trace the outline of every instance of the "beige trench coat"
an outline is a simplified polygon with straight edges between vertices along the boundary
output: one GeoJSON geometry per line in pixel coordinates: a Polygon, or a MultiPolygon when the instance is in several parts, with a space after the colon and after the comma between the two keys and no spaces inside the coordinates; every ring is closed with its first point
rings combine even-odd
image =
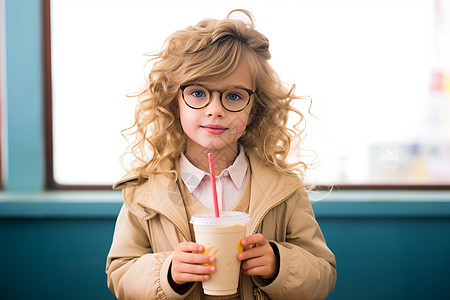
{"type": "MultiPolygon", "coordinates": [[[[336,276],[336,265],[334,256],[327,246],[321,231],[315,219],[307,193],[297,177],[277,174],[263,164],[257,157],[250,155],[249,159],[251,187],[249,212],[252,219],[247,229],[247,235],[260,232],[279,250],[280,268],[277,277],[269,284],[257,276],[240,275],[241,299],[269,298],[274,299],[324,299],[335,286],[336,276]]],[[[113,186],[123,190],[124,204],[117,219],[112,245],[108,255],[106,269],[108,280],[108,286],[118,299],[202,299],[201,284],[195,283],[185,295],[180,295],[173,290],[168,281],[168,272],[174,250],[181,241],[192,241],[185,208],[176,182],[162,175],[154,175],[140,185],[132,184],[138,180],[136,176],[129,175],[113,186]]]]}

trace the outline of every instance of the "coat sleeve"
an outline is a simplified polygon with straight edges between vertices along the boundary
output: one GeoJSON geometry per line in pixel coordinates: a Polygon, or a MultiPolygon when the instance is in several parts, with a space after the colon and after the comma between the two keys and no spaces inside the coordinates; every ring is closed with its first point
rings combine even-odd
{"type": "Polygon", "coordinates": [[[299,191],[290,199],[266,216],[271,227],[275,227],[276,232],[282,232],[281,236],[273,233],[274,229],[262,228],[262,232],[268,239],[275,238],[270,242],[278,248],[280,268],[277,277],[269,284],[257,275],[253,277],[254,283],[272,299],[325,299],[335,286],[336,278],[336,263],[334,255],[327,246],[322,233],[313,213],[306,191],[299,191]]]}
{"type": "Polygon", "coordinates": [[[168,281],[168,272],[172,259],[173,251],[153,253],[149,240],[147,221],[137,217],[129,211],[124,204],[117,219],[113,240],[107,259],[106,269],[108,286],[118,299],[184,299],[185,295],[180,295],[173,290],[168,281]]]}

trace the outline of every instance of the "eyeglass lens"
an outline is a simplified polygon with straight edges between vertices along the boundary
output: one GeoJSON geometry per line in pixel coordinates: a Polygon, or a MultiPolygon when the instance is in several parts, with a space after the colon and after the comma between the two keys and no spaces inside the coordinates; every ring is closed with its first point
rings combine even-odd
{"type": "MultiPolygon", "coordinates": [[[[238,88],[230,88],[224,91],[221,95],[221,102],[225,109],[232,111],[238,111],[243,109],[248,104],[250,96],[249,92],[244,89],[236,87],[238,88]]],[[[211,96],[209,91],[204,87],[200,85],[191,85],[184,88],[183,92],[183,96],[188,105],[194,108],[202,108],[206,106],[209,102],[211,96]]]]}

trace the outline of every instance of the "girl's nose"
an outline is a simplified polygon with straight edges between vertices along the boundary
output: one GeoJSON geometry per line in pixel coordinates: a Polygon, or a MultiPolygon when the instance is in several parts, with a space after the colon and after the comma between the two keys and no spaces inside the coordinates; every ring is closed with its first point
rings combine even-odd
{"type": "Polygon", "coordinates": [[[220,101],[220,97],[219,93],[215,92],[214,91],[211,95],[211,100],[210,104],[206,107],[205,113],[207,116],[216,117],[223,117],[225,113],[224,109],[220,101]]]}

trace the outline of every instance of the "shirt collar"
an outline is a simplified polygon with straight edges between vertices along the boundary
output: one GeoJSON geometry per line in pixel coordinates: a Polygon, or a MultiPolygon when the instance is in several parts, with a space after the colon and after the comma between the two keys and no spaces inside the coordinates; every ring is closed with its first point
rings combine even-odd
{"type": "Polygon", "coordinates": [[[186,157],[182,152],[179,161],[180,175],[184,183],[188,189],[191,193],[195,190],[202,180],[203,178],[207,173],[199,169],[192,164],[186,157]]]}
{"type": "Polygon", "coordinates": [[[222,171],[221,175],[226,171],[228,172],[236,188],[240,189],[241,187],[244,183],[244,181],[248,166],[247,159],[246,160],[244,149],[242,145],[240,145],[239,152],[239,154],[232,165],[223,171],[222,171]]]}
{"type": "MultiPolygon", "coordinates": [[[[211,175],[204,171],[199,169],[195,166],[188,160],[184,154],[181,154],[179,161],[180,173],[181,178],[190,192],[192,193],[198,186],[206,175],[211,175]]],[[[244,179],[247,171],[248,165],[243,146],[239,144],[239,153],[232,165],[222,171],[220,175],[215,177],[223,177],[229,175],[232,181],[236,188],[240,189],[244,183],[244,179]]]]}

